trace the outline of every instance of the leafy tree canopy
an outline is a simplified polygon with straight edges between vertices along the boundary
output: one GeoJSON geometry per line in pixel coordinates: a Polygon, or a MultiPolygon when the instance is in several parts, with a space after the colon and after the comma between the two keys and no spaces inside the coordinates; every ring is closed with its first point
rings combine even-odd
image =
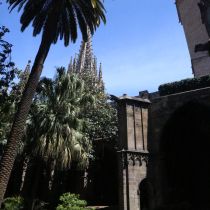
{"type": "Polygon", "coordinates": [[[86,107],[83,108],[83,112],[80,114],[85,118],[86,118],[88,123],[86,128],[85,131],[91,140],[95,140],[102,139],[111,140],[116,139],[118,130],[117,125],[117,113],[116,104],[112,101],[110,99],[109,95],[105,93],[104,86],[98,86],[98,83],[95,83],[92,76],[91,71],[86,70],[81,77],[81,78],[84,82],[85,86],[85,91],[94,96],[95,100],[94,106],[90,106],[86,107]]]}
{"type": "Polygon", "coordinates": [[[9,29],[4,26],[1,26],[0,29],[0,91],[0,101],[4,101],[4,97],[6,97],[8,93],[8,88],[11,87],[12,84],[14,84],[13,81],[17,73],[15,68],[14,67],[15,63],[11,61],[11,58],[12,44],[11,44],[5,40],[4,39],[5,34],[9,32],[9,29]]]}
{"type": "Polygon", "coordinates": [[[17,96],[13,91],[13,89],[15,89],[17,84],[14,80],[15,78],[19,76],[20,72],[15,66],[14,62],[11,60],[12,44],[5,40],[5,36],[9,31],[9,29],[4,26],[1,26],[0,29],[0,114],[1,118],[0,123],[0,143],[6,143],[7,135],[10,129],[15,107],[16,96],[17,96]]]}

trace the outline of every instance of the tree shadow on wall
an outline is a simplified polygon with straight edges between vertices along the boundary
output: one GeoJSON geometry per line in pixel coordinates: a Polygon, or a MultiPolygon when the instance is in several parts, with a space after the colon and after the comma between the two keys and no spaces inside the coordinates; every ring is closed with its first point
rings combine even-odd
{"type": "Polygon", "coordinates": [[[163,131],[161,146],[163,157],[164,155],[165,171],[165,184],[164,188],[166,193],[165,202],[168,206],[168,209],[176,208],[176,210],[181,209],[205,210],[210,209],[210,108],[197,102],[189,102],[174,112],[166,124],[163,131]]]}

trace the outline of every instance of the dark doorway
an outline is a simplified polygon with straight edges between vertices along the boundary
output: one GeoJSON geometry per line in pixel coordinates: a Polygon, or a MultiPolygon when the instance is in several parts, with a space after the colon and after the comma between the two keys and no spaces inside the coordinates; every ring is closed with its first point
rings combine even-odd
{"type": "Polygon", "coordinates": [[[187,206],[187,209],[194,209],[198,210],[205,209],[210,209],[210,108],[197,102],[189,102],[174,112],[168,121],[164,128],[161,144],[162,153],[165,161],[165,183],[166,201],[170,204],[176,204],[179,210],[178,206],[187,206]]]}
{"type": "Polygon", "coordinates": [[[145,179],[143,179],[139,185],[140,201],[140,210],[149,210],[149,187],[148,182],[146,177],[145,179]]]}

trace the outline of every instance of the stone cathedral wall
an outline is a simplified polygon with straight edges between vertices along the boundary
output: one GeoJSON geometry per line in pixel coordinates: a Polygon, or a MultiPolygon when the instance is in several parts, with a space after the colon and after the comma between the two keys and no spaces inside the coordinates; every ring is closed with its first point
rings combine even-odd
{"type": "Polygon", "coordinates": [[[205,25],[202,23],[201,14],[198,4],[201,0],[177,0],[176,3],[179,19],[181,24],[182,24],[185,34],[191,59],[192,67],[193,72],[195,77],[198,77],[206,75],[210,73],[210,58],[208,54],[208,52],[195,52],[195,46],[198,44],[202,44],[207,43],[209,39],[205,25]]]}
{"type": "MultiPolygon", "coordinates": [[[[205,194],[209,194],[210,188],[204,186],[209,186],[210,179],[209,181],[210,170],[208,166],[210,161],[204,153],[208,153],[210,146],[210,120],[208,120],[210,117],[210,87],[171,95],[156,98],[151,100],[152,103],[149,110],[148,137],[149,160],[147,177],[152,187],[150,200],[152,208],[150,209],[175,209],[172,207],[177,205],[176,209],[182,209],[181,205],[192,205],[190,199],[192,200],[193,196],[201,203],[206,203],[210,202],[210,198],[205,198],[205,194]],[[186,191],[181,195],[180,188],[176,188],[182,181],[184,186],[191,177],[195,179],[188,183],[188,187],[181,189],[186,191]],[[177,176],[169,175],[168,168],[172,167],[171,171],[177,176]],[[193,189],[197,188],[207,193],[202,194],[199,190],[194,192],[193,189]],[[171,176],[175,184],[175,186],[171,186],[170,182],[171,176]],[[186,190],[191,187],[192,187],[192,193],[186,190]],[[175,182],[176,177],[182,177],[178,179],[178,183],[175,182]],[[184,178],[186,173],[189,177],[184,180],[184,178]],[[177,121],[173,119],[179,119],[177,121]],[[171,203],[174,203],[171,207],[171,203]]],[[[202,207],[198,207],[197,209],[202,209],[202,207]]]]}

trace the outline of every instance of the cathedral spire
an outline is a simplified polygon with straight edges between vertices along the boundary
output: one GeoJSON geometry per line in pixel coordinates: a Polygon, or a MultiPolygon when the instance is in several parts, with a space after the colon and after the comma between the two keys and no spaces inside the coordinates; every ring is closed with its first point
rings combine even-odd
{"type": "Polygon", "coordinates": [[[86,45],[84,41],[82,41],[80,48],[80,49],[77,62],[77,72],[80,73],[82,72],[84,66],[85,54],[86,49],[86,45]]]}
{"type": "Polygon", "coordinates": [[[69,73],[73,73],[74,69],[73,68],[73,62],[72,57],[71,57],[70,61],[67,72],[69,73]]]}
{"type": "Polygon", "coordinates": [[[72,72],[77,73],[77,58],[75,54],[75,58],[73,60],[73,67],[74,71],[72,72]]]}
{"type": "Polygon", "coordinates": [[[97,59],[95,55],[94,58],[93,69],[93,73],[96,78],[97,75],[97,59]]]}
{"type": "Polygon", "coordinates": [[[86,46],[86,50],[85,61],[84,66],[87,70],[91,71],[92,70],[93,62],[94,57],[93,59],[92,46],[92,36],[89,29],[88,30],[88,38],[86,44],[85,42],[86,46]]]}
{"type": "Polygon", "coordinates": [[[99,83],[102,79],[102,64],[100,62],[99,73],[99,83]]]}
{"type": "Polygon", "coordinates": [[[84,78],[85,78],[85,75],[87,75],[93,79],[90,80],[92,80],[94,87],[103,87],[102,70],[102,65],[100,64],[99,72],[98,73],[97,61],[96,56],[94,56],[92,48],[92,36],[90,31],[88,28],[88,38],[86,42],[82,41],[79,52],[79,54],[76,54],[73,60],[71,58],[71,61],[68,67],[68,72],[78,74],[79,77],[84,78]]]}
{"type": "Polygon", "coordinates": [[[28,60],[28,64],[27,64],[25,69],[23,73],[26,74],[30,74],[31,66],[30,67],[31,61],[32,60],[28,60]]]}
{"type": "Polygon", "coordinates": [[[104,90],[104,83],[102,77],[102,65],[100,62],[99,73],[98,77],[99,76],[98,86],[103,90],[104,90]]]}
{"type": "Polygon", "coordinates": [[[82,41],[82,43],[80,49],[79,56],[77,62],[77,72],[83,72],[85,70],[91,70],[91,68],[93,64],[93,60],[92,45],[92,38],[89,28],[88,30],[88,38],[86,42],[82,41]]]}

